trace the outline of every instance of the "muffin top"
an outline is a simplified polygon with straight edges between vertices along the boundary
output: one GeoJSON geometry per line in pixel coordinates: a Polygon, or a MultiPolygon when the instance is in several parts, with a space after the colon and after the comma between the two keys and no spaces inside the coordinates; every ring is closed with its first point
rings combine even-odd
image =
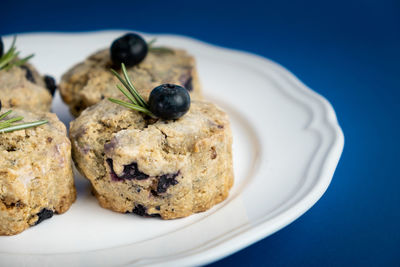
{"type": "MultiPolygon", "coordinates": [[[[0,170],[7,168],[17,171],[27,167],[31,167],[44,160],[51,162],[54,158],[48,157],[49,153],[58,153],[62,146],[69,146],[70,142],[66,135],[66,126],[59,120],[55,114],[42,112],[34,113],[19,109],[13,109],[13,112],[7,117],[10,118],[21,116],[25,118],[20,123],[42,120],[47,120],[48,123],[35,127],[6,133],[0,133],[0,170]]],[[[2,113],[7,112],[8,108],[2,108],[2,113]]]]}
{"type": "Polygon", "coordinates": [[[50,110],[52,99],[50,92],[45,88],[45,84],[42,78],[32,66],[27,64],[20,67],[13,67],[8,70],[0,70],[0,98],[4,107],[8,107],[12,108],[15,107],[36,112],[45,112],[50,110]]]}
{"type": "MultiPolygon", "coordinates": [[[[122,95],[115,87],[119,80],[110,72],[110,68],[119,69],[121,66],[113,66],[110,57],[109,49],[105,49],[95,53],[87,58],[84,62],[77,64],[64,74],[60,83],[60,91],[64,101],[70,106],[72,115],[78,116],[85,108],[100,102],[102,99],[111,97],[115,98],[122,95]]],[[[154,51],[150,51],[141,63],[127,69],[128,74],[132,81],[135,87],[144,99],[147,100],[152,89],[161,84],[166,83],[178,84],[186,88],[191,94],[192,98],[201,98],[200,86],[198,82],[197,72],[195,68],[195,59],[183,50],[175,49],[171,49],[172,53],[162,53],[154,51]]]]}

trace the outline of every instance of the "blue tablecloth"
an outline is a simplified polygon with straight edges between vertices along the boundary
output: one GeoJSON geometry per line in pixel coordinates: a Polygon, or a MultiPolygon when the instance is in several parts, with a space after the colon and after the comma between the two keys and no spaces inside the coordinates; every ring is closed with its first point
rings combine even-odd
{"type": "Polygon", "coordinates": [[[400,1],[352,1],[252,1],[157,1],[8,1],[0,2],[0,35],[36,31],[83,31],[105,29],[133,29],[145,32],[175,33],[194,37],[218,45],[249,51],[269,58],[283,65],[295,74],[310,87],[327,98],[335,109],[345,136],[345,148],[332,182],[326,193],[317,204],[297,220],[282,230],[247,248],[213,264],[217,266],[245,265],[284,266],[296,265],[313,266],[369,265],[400,266],[400,192],[399,158],[400,41],[400,1]]]}

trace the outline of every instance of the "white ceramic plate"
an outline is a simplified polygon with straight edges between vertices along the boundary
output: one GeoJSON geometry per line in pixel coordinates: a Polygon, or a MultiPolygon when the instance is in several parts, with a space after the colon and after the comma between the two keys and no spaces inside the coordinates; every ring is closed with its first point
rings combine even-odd
{"type": "MultiPolygon", "coordinates": [[[[157,36],[157,43],[184,48],[196,57],[201,81],[207,98],[217,103],[227,111],[231,119],[234,139],[234,162],[235,184],[227,200],[208,211],[185,218],[171,221],[120,214],[101,208],[94,197],[90,194],[88,182],[77,174],[78,199],[67,213],[56,216],[16,236],[0,237],[0,262],[5,266],[107,266],[136,265],[195,265],[208,263],[228,255],[257,241],[275,232],[296,219],[311,207],[322,195],[329,185],[343,148],[344,139],[333,109],[325,99],[307,87],[281,66],[264,58],[246,53],[218,47],[185,37],[169,35],[144,35],[148,38],[157,36]]],[[[58,34],[20,34],[16,43],[23,55],[36,53],[32,61],[42,73],[49,73],[58,78],[70,67],[98,49],[109,46],[113,39],[125,32],[119,31],[106,31],[90,33],[58,34]]],[[[71,118],[65,106],[57,95],[52,108],[67,126],[71,118]]],[[[11,37],[5,37],[6,48],[10,43],[11,37]]]]}

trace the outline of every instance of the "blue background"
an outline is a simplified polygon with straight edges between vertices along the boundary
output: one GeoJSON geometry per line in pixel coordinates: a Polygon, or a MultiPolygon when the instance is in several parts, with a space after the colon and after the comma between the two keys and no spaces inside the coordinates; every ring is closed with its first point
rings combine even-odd
{"type": "Polygon", "coordinates": [[[316,205],[300,218],[282,230],[255,244],[213,264],[217,266],[246,265],[282,266],[295,265],[313,266],[352,265],[377,265],[400,266],[400,202],[399,147],[400,35],[400,1],[258,1],[247,0],[242,2],[209,0],[197,1],[115,1],[60,1],[56,3],[40,1],[3,1],[0,5],[0,35],[36,31],[81,31],[105,29],[128,28],[146,32],[174,33],[191,36],[214,44],[248,51],[270,58],[288,68],[310,87],[326,97],[334,106],[345,136],[345,148],[332,182],[326,193],[316,205]]]}

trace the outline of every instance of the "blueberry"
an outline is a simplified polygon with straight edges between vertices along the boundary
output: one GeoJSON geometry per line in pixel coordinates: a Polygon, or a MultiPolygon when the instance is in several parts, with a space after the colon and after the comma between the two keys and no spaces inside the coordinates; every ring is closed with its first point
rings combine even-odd
{"type": "Polygon", "coordinates": [[[36,215],[38,216],[38,220],[35,222],[35,226],[36,225],[40,223],[44,220],[48,219],[52,217],[54,212],[51,210],[44,208],[36,215]]]}
{"type": "Polygon", "coordinates": [[[4,52],[4,46],[1,36],[0,38],[0,57],[2,57],[4,52]]]}
{"type": "Polygon", "coordinates": [[[190,107],[190,96],[187,90],[181,86],[172,84],[162,84],[152,90],[149,99],[149,108],[152,113],[158,117],[166,120],[177,119],[181,117],[186,114],[190,107]]]}
{"type": "Polygon", "coordinates": [[[123,174],[120,176],[118,177],[125,179],[130,179],[143,180],[148,178],[149,177],[148,175],[144,173],[139,171],[137,163],[133,163],[126,165],[124,165],[123,174]]]}
{"type": "Polygon", "coordinates": [[[53,97],[57,88],[57,86],[55,80],[52,76],[46,75],[44,78],[44,79],[46,86],[46,87],[51,94],[53,97]]]}
{"type": "Polygon", "coordinates": [[[144,206],[140,204],[135,204],[135,208],[132,210],[132,214],[133,213],[140,216],[147,217],[161,217],[161,215],[159,214],[148,214],[147,212],[147,208],[144,206]]]}
{"type": "Polygon", "coordinates": [[[157,187],[157,193],[165,193],[167,190],[169,186],[178,184],[178,182],[175,178],[181,173],[179,172],[172,174],[168,174],[162,175],[158,177],[159,179],[157,187]]]}
{"type": "Polygon", "coordinates": [[[113,160],[109,158],[105,160],[109,166],[111,170],[110,174],[113,181],[121,181],[125,179],[130,180],[134,179],[139,180],[143,180],[148,178],[149,176],[146,174],[139,171],[138,166],[136,162],[126,165],[124,165],[123,173],[119,176],[116,174],[113,168],[113,160]]]}
{"type": "Polygon", "coordinates": [[[28,66],[22,65],[21,64],[20,68],[25,70],[25,78],[31,82],[34,83],[36,83],[35,79],[31,70],[28,66]]]}
{"type": "Polygon", "coordinates": [[[132,212],[135,214],[140,215],[138,216],[143,216],[147,215],[146,210],[147,210],[143,205],[137,204],[139,205],[135,205],[135,207],[132,212]]]}
{"type": "Polygon", "coordinates": [[[131,67],[140,63],[146,56],[148,52],[148,48],[147,44],[144,39],[140,36],[133,33],[129,33],[115,40],[112,44],[110,50],[112,63],[117,67],[121,66],[121,63],[125,63],[126,67],[131,67]]]}

